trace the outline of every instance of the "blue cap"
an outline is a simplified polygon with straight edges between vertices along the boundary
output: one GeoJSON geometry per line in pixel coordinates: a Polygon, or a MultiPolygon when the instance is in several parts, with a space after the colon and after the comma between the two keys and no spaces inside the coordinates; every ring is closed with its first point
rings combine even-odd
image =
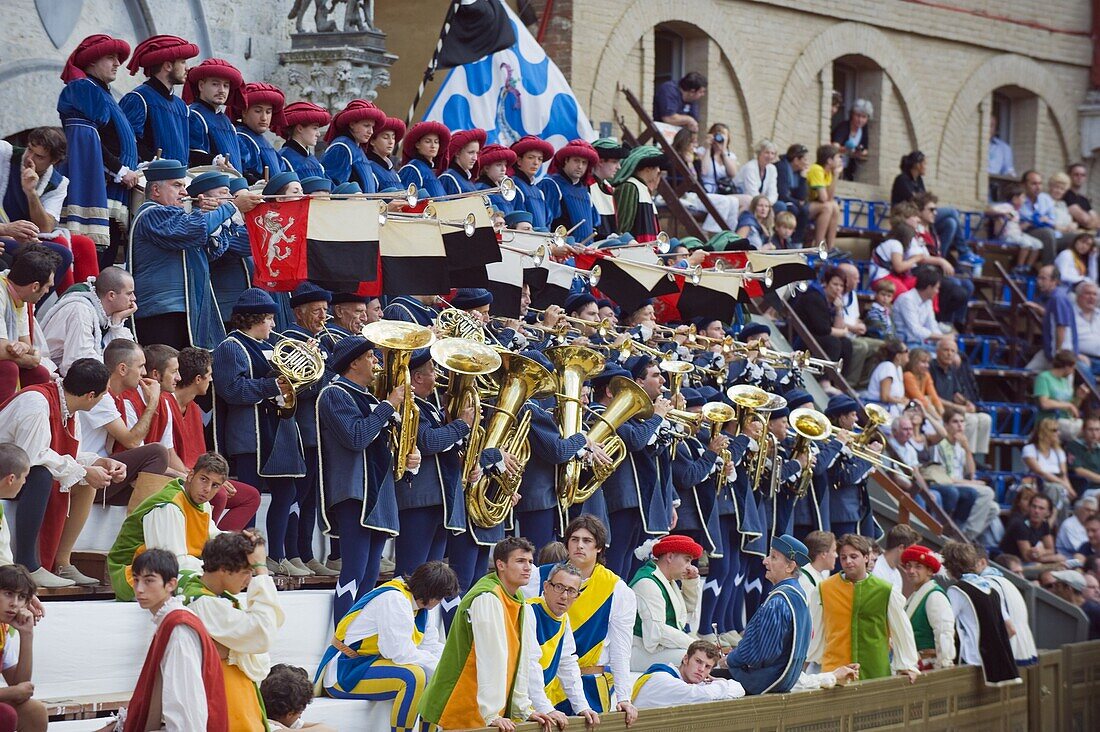
{"type": "Polygon", "coordinates": [[[358,183],[349,181],[338,185],[332,189],[332,194],[345,195],[362,194],[362,189],[358,183]]]}
{"type": "Polygon", "coordinates": [[[825,416],[831,419],[840,415],[859,410],[858,401],[845,394],[836,394],[831,396],[824,412],[825,416]]]}
{"type": "Polygon", "coordinates": [[[187,187],[188,196],[196,196],[214,189],[224,187],[229,187],[230,183],[230,178],[226,174],[214,171],[207,171],[196,176],[187,187]]]}
{"type": "Polygon", "coordinates": [[[737,340],[741,342],[746,342],[751,338],[761,335],[770,335],[770,328],[765,324],[757,322],[751,322],[744,325],[737,335],[737,340]]]}
{"type": "Polygon", "coordinates": [[[248,288],[242,292],[232,309],[232,314],[274,314],[278,311],[276,304],[268,292],[257,288],[248,288]]]}
{"type": "Polygon", "coordinates": [[[654,305],[654,298],[645,298],[634,305],[628,310],[628,314],[632,314],[646,307],[647,306],[654,305]]]}
{"type": "Polygon", "coordinates": [[[310,194],[318,192],[331,192],[332,188],[332,182],[329,178],[318,176],[309,176],[301,180],[302,189],[305,194],[310,194]]]}
{"type": "Polygon", "coordinates": [[[359,294],[355,292],[335,292],[331,298],[331,304],[335,305],[347,303],[367,303],[371,298],[359,294]]]}
{"type": "Polygon", "coordinates": [[[721,401],[722,392],[718,389],[709,385],[703,385],[696,388],[703,399],[705,404],[706,402],[721,401]]]}
{"type": "Polygon", "coordinates": [[[332,301],[332,294],[311,282],[307,281],[300,284],[293,292],[290,298],[290,307],[294,308],[305,304],[322,301],[327,303],[332,301]]]}
{"type": "Polygon", "coordinates": [[[293,182],[300,182],[298,175],[292,171],[285,171],[272,176],[261,192],[266,196],[280,194],[285,187],[293,182]]]}
{"type": "Polygon", "coordinates": [[[341,374],[349,368],[352,362],[373,348],[373,344],[363,336],[353,335],[342,339],[335,344],[332,357],[328,363],[333,372],[341,374]]]}
{"type": "Polygon", "coordinates": [[[647,354],[642,354],[628,358],[624,365],[626,369],[630,372],[631,377],[636,379],[645,375],[648,370],[654,363],[653,359],[647,354]]]}
{"type": "Polygon", "coordinates": [[[808,550],[804,543],[789,534],[784,534],[772,538],[771,548],[790,560],[794,561],[801,566],[809,563],[810,559],[808,554],[808,550]]]}
{"type": "Polygon", "coordinates": [[[459,288],[451,299],[451,306],[461,310],[468,310],[489,305],[493,302],[493,298],[492,294],[489,290],[482,288],[459,288]]]}
{"type": "Polygon", "coordinates": [[[625,370],[617,364],[609,361],[605,366],[603,371],[593,376],[590,380],[594,390],[598,393],[603,390],[613,377],[620,376],[630,379],[632,376],[630,372],[625,370]]]}
{"type": "Polygon", "coordinates": [[[151,182],[182,179],[186,177],[187,171],[186,165],[175,160],[162,158],[151,161],[143,170],[147,182],[151,182]]]}
{"type": "Polygon", "coordinates": [[[408,368],[412,370],[416,369],[428,362],[431,358],[430,348],[421,348],[413,351],[409,358],[408,368]]]}
{"type": "Polygon", "coordinates": [[[517,211],[512,211],[504,216],[505,223],[508,228],[514,228],[521,223],[528,223],[533,225],[534,221],[533,215],[529,212],[525,210],[521,210],[517,211]]]}
{"type": "Polygon", "coordinates": [[[785,406],[773,411],[768,414],[768,420],[772,421],[789,417],[790,411],[789,407],[785,406]]]}
{"type": "Polygon", "coordinates": [[[601,298],[596,300],[598,308],[610,307],[617,317],[622,312],[618,305],[608,298],[601,298]]]}
{"type": "Polygon", "coordinates": [[[234,177],[229,179],[229,185],[230,193],[234,195],[240,191],[248,189],[249,185],[247,179],[240,177],[234,177]]]}
{"type": "Polygon", "coordinates": [[[566,298],[563,307],[566,313],[576,312],[585,307],[591,303],[596,303],[597,301],[589,292],[578,292],[570,295],[566,298]]]}
{"type": "Polygon", "coordinates": [[[695,407],[702,407],[706,402],[699,391],[694,388],[685,386],[680,388],[680,393],[684,396],[686,403],[686,407],[690,408],[695,407]]]}
{"type": "Polygon", "coordinates": [[[806,405],[814,406],[814,398],[807,390],[796,388],[791,390],[784,395],[787,401],[788,408],[792,410],[799,407],[806,405]]]}

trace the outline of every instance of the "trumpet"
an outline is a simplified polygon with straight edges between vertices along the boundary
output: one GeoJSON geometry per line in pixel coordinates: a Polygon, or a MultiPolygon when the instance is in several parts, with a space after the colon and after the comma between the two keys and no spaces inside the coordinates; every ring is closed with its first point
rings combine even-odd
{"type": "MultiPolygon", "coordinates": [[[[514,199],[516,195],[516,185],[510,177],[504,176],[497,185],[496,187],[480,190],[473,192],[449,194],[432,198],[435,201],[455,200],[475,196],[486,196],[495,194],[499,194],[505,201],[510,201],[514,199]]],[[[409,187],[414,187],[411,183],[409,187]]]]}
{"type": "Polygon", "coordinates": [[[774,273],[773,268],[769,267],[763,272],[758,272],[747,269],[730,269],[723,259],[719,259],[714,262],[713,270],[705,270],[707,273],[728,276],[734,276],[739,277],[743,280],[758,280],[762,282],[764,286],[770,288],[774,282],[774,273]]]}
{"type": "Polygon", "coordinates": [[[535,267],[541,267],[548,257],[548,251],[545,245],[541,244],[534,249],[528,250],[506,244],[502,242],[497,242],[500,249],[523,255],[531,258],[535,267]]]}
{"type": "Polygon", "coordinates": [[[634,338],[628,338],[620,345],[620,351],[628,358],[639,353],[650,356],[651,358],[659,360],[664,360],[667,354],[634,338]]]}
{"type": "Polygon", "coordinates": [[[669,398],[674,401],[676,397],[680,392],[684,381],[694,370],[694,365],[688,362],[664,359],[658,364],[661,371],[668,375],[670,396],[669,398]]]}
{"type": "MultiPolygon", "coordinates": [[[[583,328],[589,328],[594,329],[596,333],[602,338],[606,338],[614,332],[614,327],[608,318],[604,318],[596,322],[589,321],[571,316],[561,315],[558,320],[567,323],[573,326],[583,334],[583,328]]],[[[535,325],[527,327],[533,327],[550,332],[560,332],[565,329],[559,328],[549,328],[535,325]]],[[[543,309],[538,309],[529,307],[528,312],[533,313],[539,316],[544,316],[547,310],[543,309]]]]}
{"type": "MultiPolygon", "coordinates": [[[[692,285],[698,285],[702,279],[703,270],[701,266],[697,265],[686,268],[673,266],[669,266],[629,260],[629,266],[636,266],[655,271],[664,272],[669,280],[674,280],[676,275],[684,276],[692,285]]],[[[615,248],[610,247],[600,251],[604,251],[615,248]]]]}
{"type": "Polygon", "coordinates": [[[671,239],[666,232],[660,231],[653,242],[635,242],[624,244],[614,245],[606,247],[602,247],[600,251],[606,251],[618,249],[648,247],[653,246],[660,254],[668,254],[671,247],[671,239]]]}
{"type": "MultiPolygon", "coordinates": [[[[566,242],[566,238],[569,234],[569,230],[564,227],[559,225],[553,232],[521,232],[525,238],[540,238],[549,241],[552,246],[557,247],[565,246],[566,242]]],[[[506,244],[513,241],[517,238],[514,231],[505,228],[501,233],[501,241],[506,244]],[[508,238],[504,238],[507,234],[508,238]]]]}
{"type": "Polygon", "coordinates": [[[812,408],[802,407],[794,410],[790,415],[790,425],[797,435],[790,455],[795,456],[805,453],[807,457],[807,464],[801,474],[796,490],[796,497],[800,499],[807,495],[812,478],[812,468],[809,461],[810,443],[827,439],[831,436],[833,429],[832,425],[823,414],[812,408]]]}
{"type": "Polygon", "coordinates": [[[408,365],[413,351],[431,345],[436,337],[429,327],[399,321],[381,320],[363,326],[362,335],[383,351],[383,368],[376,381],[375,396],[381,400],[398,386],[405,386],[405,392],[400,415],[399,431],[391,432],[391,443],[395,477],[401,478],[408,470],[407,459],[409,454],[415,450],[419,420],[419,411],[414,402],[408,365]]]}
{"type": "Polygon", "coordinates": [[[812,357],[808,351],[793,351],[788,354],[763,347],[757,349],[761,357],[776,363],[786,363],[792,368],[804,370],[808,373],[819,376],[829,370],[839,373],[843,367],[843,360],[831,361],[812,357]]]}

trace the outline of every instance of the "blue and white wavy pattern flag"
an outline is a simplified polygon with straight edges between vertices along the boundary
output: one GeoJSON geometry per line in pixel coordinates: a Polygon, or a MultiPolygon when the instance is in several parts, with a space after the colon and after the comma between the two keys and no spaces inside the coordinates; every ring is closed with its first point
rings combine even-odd
{"type": "Polygon", "coordinates": [[[516,45],[472,63],[451,69],[423,118],[438,121],[453,130],[480,128],[487,130],[488,141],[508,146],[526,134],[535,135],[560,148],[570,139],[594,140],[596,135],[585,113],[579,109],[577,100],[564,76],[510,8],[504,4],[517,37],[516,45]]]}

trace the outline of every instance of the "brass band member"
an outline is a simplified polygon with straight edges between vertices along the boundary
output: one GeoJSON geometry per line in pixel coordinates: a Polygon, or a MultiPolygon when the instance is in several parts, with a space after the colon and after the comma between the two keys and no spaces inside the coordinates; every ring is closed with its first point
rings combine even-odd
{"type": "Polygon", "coordinates": [[[331,353],[337,342],[351,335],[357,335],[361,332],[362,326],[367,323],[367,311],[368,297],[354,293],[338,292],[331,295],[332,320],[325,325],[321,333],[321,344],[331,353]]]}
{"type": "MultiPolygon", "coordinates": [[[[828,439],[812,442],[812,449],[816,450],[808,493],[795,503],[793,519],[793,535],[803,541],[812,530],[830,530],[831,498],[829,472],[835,464],[843,447],[842,438],[833,433],[828,439]]],[[[793,389],[786,394],[789,409],[793,410],[800,407],[815,408],[813,397],[803,389],[793,389]]]]}
{"type": "MultiPolygon", "coordinates": [[[[855,534],[877,539],[883,533],[874,521],[867,489],[867,480],[873,469],[872,463],[855,456],[846,447],[828,472],[831,486],[829,511],[830,517],[830,530],[836,535],[855,534]]],[[[824,413],[839,429],[852,430],[856,428],[858,417],[858,403],[848,395],[839,394],[831,397],[824,413]]],[[[884,446],[885,439],[878,431],[867,444],[869,450],[880,452],[884,446]]]]}

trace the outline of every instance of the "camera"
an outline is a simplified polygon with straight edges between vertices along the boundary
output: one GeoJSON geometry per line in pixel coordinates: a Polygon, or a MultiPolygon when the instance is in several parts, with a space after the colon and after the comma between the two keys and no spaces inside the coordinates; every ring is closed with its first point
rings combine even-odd
{"type": "Polygon", "coordinates": [[[724,134],[720,133],[716,133],[714,136],[714,141],[718,143],[723,143],[726,139],[724,134]]]}

